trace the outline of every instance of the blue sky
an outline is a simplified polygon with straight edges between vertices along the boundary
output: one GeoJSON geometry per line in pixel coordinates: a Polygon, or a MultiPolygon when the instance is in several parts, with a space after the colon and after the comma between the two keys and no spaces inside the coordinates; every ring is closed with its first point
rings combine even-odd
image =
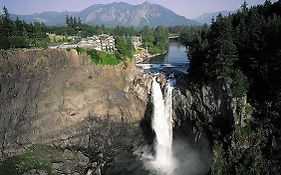
{"type": "MultiPolygon", "coordinates": [[[[161,5],[172,10],[178,14],[182,15],[188,18],[193,18],[199,16],[204,13],[210,12],[214,12],[224,10],[234,10],[238,9],[243,2],[243,0],[0,0],[1,7],[5,5],[9,8],[10,13],[21,14],[28,14],[37,12],[48,11],[79,11],[91,5],[95,4],[100,3],[104,4],[114,2],[121,2],[119,1],[126,2],[132,4],[139,4],[145,2],[145,1],[161,5]]],[[[247,0],[248,5],[254,5],[259,4],[264,2],[264,0],[247,0]]]]}

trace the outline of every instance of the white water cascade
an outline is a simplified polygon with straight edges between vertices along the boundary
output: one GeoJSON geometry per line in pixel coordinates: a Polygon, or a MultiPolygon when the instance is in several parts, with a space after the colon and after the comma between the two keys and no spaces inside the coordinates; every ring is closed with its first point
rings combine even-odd
{"type": "Polygon", "coordinates": [[[162,174],[169,175],[173,175],[174,166],[174,162],[172,152],[172,139],[173,135],[172,130],[172,92],[173,88],[171,84],[167,83],[164,96],[161,90],[160,85],[154,77],[152,87],[152,98],[154,106],[152,124],[152,128],[155,132],[156,136],[154,143],[155,149],[155,156],[152,162],[152,167],[162,174]]]}

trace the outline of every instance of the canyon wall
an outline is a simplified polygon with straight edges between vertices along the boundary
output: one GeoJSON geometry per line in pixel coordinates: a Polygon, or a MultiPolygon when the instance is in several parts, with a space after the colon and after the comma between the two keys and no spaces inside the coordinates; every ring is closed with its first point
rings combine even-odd
{"type": "Polygon", "coordinates": [[[98,67],[90,63],[88,57],[84,55],[78,55],[76,51],[32,49],[28,50],[1,51],[0,56],[0,157],[2,161],[9,157],[22,154],[28,146],[36,144],[41,144],[53,146],[61,148],[89,148],[97,154],[101,154],[103,159],[107,159],[106,156],[114,155],[121,150],[131,150],[133,146],[142,140],[142,133],[139,124],[144,115],[148,98],[147,88],[145,84],[149,84],[150,78],[146,78],[130,64],[126,65],[110,66],[98,67]],[[143,78],[138,79],[139,75],[143,78]]]}
{"type": "Polygon", "coordinates": [[[249,151],[250,145],[256,144],[252,140],[248,127],[248,123],[252,120],[252,114],[251,107],[247,102],[247,97],[235,98],[232,93],[232,89],[229,82],[221,79],[213,82],[208,85],[194,83],[188,76],[182,75],[177,78],[178,82],[175,88],[173,96],[174,114],[174,125],[175,135],[181,135],[181,137],[188,138],[187,141],[192,147],[192,151],[197,154],[199,164],[204,166],[198,168],[208,168],[209,172],[205,172],[205,174],[209,173],[214,174],[222,174],[227,172],[238,173],[234,171],[240,171],[241,167],[236,167],[237,160],[248,157],[245,153],[249,151]]]}
{"type": "MultiPolygon", "coordinates": [[[[88,57],[75,51],[34,49],[30,50],[20,50],[0,51],[0,157],[2,161],[29,151],[31,146],[34,152],[39,148],[33,145],[47,145],[62,151],[62,159],[51,165],[53,174],[73,174],[78,173],[101,174],[104,167],[109,166],[113,158],[121,152],[131,153],[142,145],[152,144],[154,137],[151,127],[152,104],[150,96],[152,79],[152,75],[136,69],[133,62],[114,66],[107,66],[99,67],[90,63],[88,57]]],[[[179,148],[175,154],[186,155],[181,151],[190,149],[186,156],[192,156],[192,161],[182,167],[195,167],[188,170],[190,174],[207,174],[217,161],[216,154],[218,150],[214,149],[215,141],[220,140],[225,143],[230,149],[233,145],[238,152],[242,147],[236,144],[231,136],[236,126],[243,127],[250,116],[245,110],[246,98],[237,99],[232,96],[231,89],[226,81],[219,80],[210,86],[194,84],[186,74],[176,74],[177,83],[173,89],[174,146],[179,148]],[[186,142],[189,147],[182,147],[186,142]]],[[[164,74],[159,74],[157,78],[164,90],[166,81],[164,74]]],[[[37,170],[31,170],[30,174],[36,174],[37,170]]]]}

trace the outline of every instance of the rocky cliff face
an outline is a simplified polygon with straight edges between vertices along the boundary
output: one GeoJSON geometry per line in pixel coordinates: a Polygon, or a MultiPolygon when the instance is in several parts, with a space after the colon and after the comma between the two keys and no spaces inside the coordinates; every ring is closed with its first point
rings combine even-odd
{"type": "Polygon", "coordinates": [[[203,151],[203,154],[205,149],[199,148],[203,145],[209,144],[207,147],[208,151],[204,154],[210,154],[207,158],[211,162],[204,164],[209,167],[210,174],[218,174],[229,173],[234,174],[245,171],[240,167],[236,166],[238,159],[248,158],[249,148],[257,149],[254,145],[254,134],[250,134],[248,123],[252,120],[251,115],[250,106],[247,102],[246,97],[240,98],[233,98],[231,87],[227,81],[219,80],[208,85],[200,85],[196,84],[187,77],[180,77],[176,89],[174,90],[173,99],[175,113],[174,123],[175,121],[175,132],[176,132],[190,138],[189,142],[199,149],[199,153],[203,151]],[[209,141],[204,142],[205,138],[209,141]]]}
{"type": "MultiPolygon", "coordinates": [[[[103,159],[106,159],[120,150],[130,150],[142,139],[142,135],[139,124],[144,115],[147,101],[147,90],[146,83],[140,83],[135,87],[136,79],[140,73],[130,65],[126,67],[121,65],[117,66],[98,67],[90,64],[87,57],[82,55],[78,55],[74,50],[69,53],[64,50],[33,50],[1,51],[0,58],[0,153],[0,158],[3,160],[9,157],[23,153],[29,145],[40,144],[55,146],[61,148],[89,148],[103,159]]],[[[140,80],[144,82],[149,81],[149,77],[142,77],[140,80]]]]}
{"type": "MultiPolygon", "coordinates": [[[[78,55],[76,51],[54,50],[34,50],[0,51],[0,158],[6,162],[0,164],[0,168],[10,167],[9,162],[13,162],[12,156],[22,156],[17,158],[22,160],[31,155],[39,160],[46,159],[48,169],[41,168],[35,169],[22,169],[18,172],[29,174],[43,174],[49,171],[53,174],[106,174],[104,170],[110,163],[115,156],[123,152],[130,153],[141,145],[153,143],[154,134],[151,129],[151,121],[152,107],[150,96],[152,77],[150,73],[144,73],[136,69],[132,64],[125,65],[98,67],[91,64],[86,55],[78,55]]],[[[225,150],[232,150],[231,154],[240,156],[239,152],[245,151],[249,145],[246,139],[241,138],[241,133],[246,125],[250,115],[245,108],[247,104],[245,98],[239,99],[233,98],[229,84],[224,81],[218,81],[209,86],[200,86],[192,82],[184,75],[178,74],[177,83],[173,92],[174,142],[175,154],[182,163],[180,169],[191,174],[205,174],[209,172],[212,164],[213,172],[218,172],[217,169],[223,168],[222,162],[232,160],[223,156],[225,150]],[[187,160],[191,157],[192,161],[187,160]]],[[[164,90],[166,80],[164,74],[159,74],[158,78],[164,90]]],[[[25,163],[16,166],[27,167],[25,163]]],[[[0,171],[0,174],[11,171],[0,171]]]]}
{"type": "MultiPolygon", "coordinates": [[[[187,120],[193,124],[191,125],[195,128],[193,130],[197,132],[203,131],[207,129],[210,131],[220,128],[222,129],[227,128],[231,129],[232,125],[233,117],[234,113],[233,108],[233,100],[231,91],[229,86],[226,82],[220,81],[213,84],[213,86],[201,86],[194,83],[187,78],[179,79],[178,86],[174,91],[174,99],[175,117],[176,125],[181,125],[180,122],[187,120]],[[218,124],[215,128],[209,124],[218,124]],[[207,127],[208,128],[202,128],[207,127]]],[[[220,132],[228,132],[226,130],[220,132]]]]}

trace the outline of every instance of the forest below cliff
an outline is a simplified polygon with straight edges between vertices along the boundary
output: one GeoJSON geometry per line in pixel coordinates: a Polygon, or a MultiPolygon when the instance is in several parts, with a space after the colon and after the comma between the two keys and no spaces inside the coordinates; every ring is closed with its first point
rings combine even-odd
{"type": "Polygon", "coordinates": [[[273,3],[266,1],[263,5],[259,5],[249,8],[245,2],[236,13],[225,17],[219,15],[213,21],[210,27],[200,30],[190,44],[191,67],[190,72],[191,77],[200,84],[212,84],[212,82],[219,80],[224,80],[230,82],[234,97],[241,98],[246,96],[250,105],[245,108],[247,113],[251,114],[251,118],[247,120],[245,125],[237,125],[233,123],[232,130],[213,139],[214,159],[215,169],[213,174],[279,174],[281,169],[281,132],[280,128],[281,124],[281,45],[281,1],[273,3]]]}

